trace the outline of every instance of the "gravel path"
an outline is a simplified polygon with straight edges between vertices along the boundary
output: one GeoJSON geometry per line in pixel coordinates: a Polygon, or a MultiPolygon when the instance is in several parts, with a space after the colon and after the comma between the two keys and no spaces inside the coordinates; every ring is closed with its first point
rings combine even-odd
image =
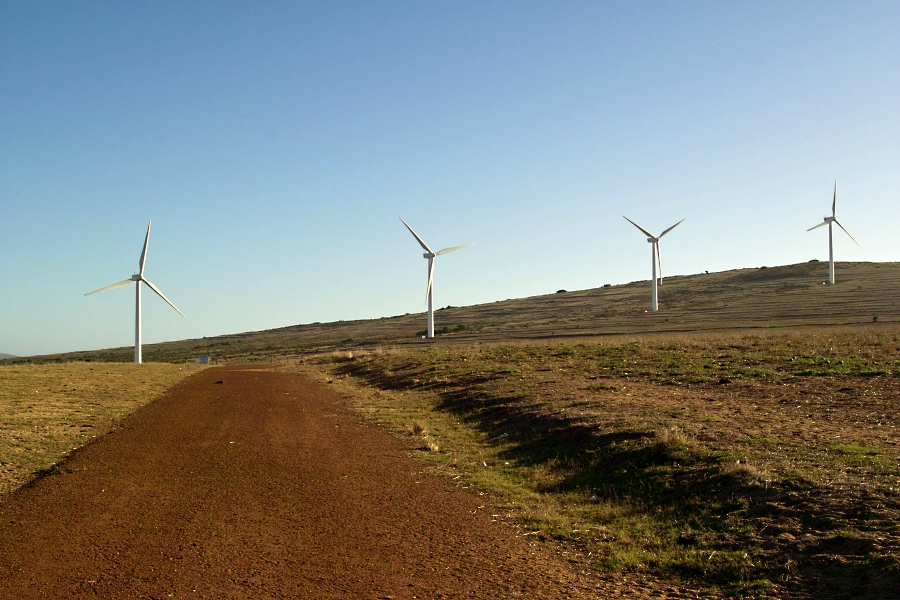
{"type": "Polygon", "coordinates": [[[570,598],[647,597],[640,587],[580,575],[542,546],[530,543],[492,520],[477,497],[429,474],[392,438],[348,412],[338,394],[291,374],[249,367],[211,368],[188,379],[125,421],[111,433],[72,455],[57,471],[10,495],[0,506],[0,598],[178,598],[570,598]]]}

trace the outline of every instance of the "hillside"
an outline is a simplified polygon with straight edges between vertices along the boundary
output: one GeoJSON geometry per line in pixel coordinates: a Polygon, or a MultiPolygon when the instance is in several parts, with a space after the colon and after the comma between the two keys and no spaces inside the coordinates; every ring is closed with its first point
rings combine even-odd
{"type": "MultiPolygon", "coordinates": [[[[826,286],[827,263],[815,261],[792,265],[743,269],[723,272],[666,278],[659,290],[659,313],[649,313],[650,287],[648,280],[606,287],[494,302],[487,304],[439,309],[434,318],[439,341],[465,343],[619,335],[856,325],[878,323],[900,323],[900,263],[837,263],[837,286],[826,286]]],[[[425,324],[424,312],[380,319],[306,324],[270,330],[143,346],[146,361],[194,360],[198,354],[208,354],[215,360],[257,360],[344,348],[433,343],[421,339],[425,324]]],[[[77,360],[131,361],[131,347],[29,358],[16,361],[77,360]]]]}

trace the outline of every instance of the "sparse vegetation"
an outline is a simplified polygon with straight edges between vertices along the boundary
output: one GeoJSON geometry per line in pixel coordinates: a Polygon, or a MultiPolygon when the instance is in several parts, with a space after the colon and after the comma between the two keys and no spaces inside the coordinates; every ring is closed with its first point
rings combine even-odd
{"type": "Polygon", "coordinates": [[[424,441],[424,445],[421,449],[431,452],[439,452],[440,449],[437,443],[432,439],[426,437],[424,441]]]}
{"type": "Polygon", "coordinates": [[[890,597],[900,584],[900,535],[893,524],[900,518],[900,451],[895,428],[900,414],[900,358],[895,351],[900,331],[843,329],[812,333],[657,336],[597,342],[459,345],[389,350],[360,356],[352,363],[308,358],[302,367],[341,377],[342,387],[358,408],[400,433],[413,422],[429,423],[426,438],[440,444],[441,451],[421,454],[437,468],[495,497],[495,509],[514,514],[523,532],[558,546],[587,568],[611,571],[635,571],[687,580],[712,591],[738,596],[890,597]]]}

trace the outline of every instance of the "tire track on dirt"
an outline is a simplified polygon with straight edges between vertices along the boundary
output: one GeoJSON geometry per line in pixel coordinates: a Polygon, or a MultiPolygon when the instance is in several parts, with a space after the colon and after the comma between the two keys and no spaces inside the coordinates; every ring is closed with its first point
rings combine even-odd
{"type": "Polygon", "coordinates": [[[526,542],[479,510],[478,499],[443,480],[421,472],[421,466],[395,440],[349,413],[339,395],[296,375],[255,368],[226,367],[206,370],[179,384],[155,402],[137,412],[112,433],[75,453],[58,470],[9,496],[0,507],[0,598],[76,597],[142,598],[571,598],[639,596],[641,592],[580,575],[541,546],[526,542]]]}

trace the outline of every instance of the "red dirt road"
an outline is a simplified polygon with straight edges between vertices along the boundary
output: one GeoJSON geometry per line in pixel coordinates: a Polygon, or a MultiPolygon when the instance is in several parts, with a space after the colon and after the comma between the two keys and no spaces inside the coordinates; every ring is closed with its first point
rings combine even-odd
{"type": "Polygon", "coordinates": [[[186,380],[121,424],[114,432],[75,453],[57,471],[10,495],[0,506],[0,598],[447,598],[605,598],[625,592],[616,585],[578,574],[549,551],[516,536],[511,529],[492,522],[489,507],[480,511],[478,498],[422,471],[422,467],[397,441],[348,413],[340,396],[295,375],[260,369],[234,367],[209,369],[186,380]]]}

